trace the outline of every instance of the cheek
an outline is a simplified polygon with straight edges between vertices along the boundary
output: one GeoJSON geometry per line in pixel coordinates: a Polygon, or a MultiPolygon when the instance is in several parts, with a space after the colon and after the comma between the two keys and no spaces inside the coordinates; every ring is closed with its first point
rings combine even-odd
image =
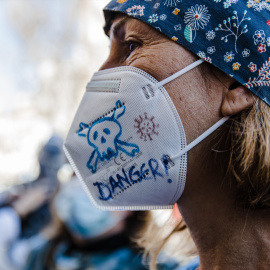
{"type": "Polygon", "coordinates": [[[166,41],[161,42],[161,43],[142,47],[136,51],[127,59],[126,64],[132,66],[137,67],[145,71],[150,74],[154,77],[159,81],[160,81],[172,75],[176,72],[182,69],[189,64],[196,60],[196,56],[186,50],[176,43],[166,39],[166,41]]]}
{"type": "Polygon", "coordinates": [[[160,50],[156,50],[150,49],[152,50],[141,50],[143,51],[132,55],[125,63],[129,66],[133,66],[139,68],[143,70],[151,75],[159,81],[166,77],[167,77],[168,69],[170,60],[164,58],[163,52],[158,51],[160,50]]]}

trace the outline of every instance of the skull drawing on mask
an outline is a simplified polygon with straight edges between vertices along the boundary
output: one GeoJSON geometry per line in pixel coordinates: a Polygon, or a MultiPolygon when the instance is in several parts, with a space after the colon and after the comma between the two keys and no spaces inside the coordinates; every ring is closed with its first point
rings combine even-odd
{"type": "Polygon", "coordinates": [[[121,125],[118,120],[125,112],[125,107],[120,101],[116,101],[116,106],[111,116],[103,117],[89,125],[81,122],[79,126],[80,127],[78,135],[83,137],[87,137],[88,144],[94,149],[87,163],[87,167],[95,173],[97,169],[98,160],[102,162],[106,160],[109,160],[113,157],[117,157],[120,150],[129,156],[134,157],[136,153],[140,151],[138,146],[134,144],[123,141],[119,139],[122,133],[122,129],[121,125]]]}

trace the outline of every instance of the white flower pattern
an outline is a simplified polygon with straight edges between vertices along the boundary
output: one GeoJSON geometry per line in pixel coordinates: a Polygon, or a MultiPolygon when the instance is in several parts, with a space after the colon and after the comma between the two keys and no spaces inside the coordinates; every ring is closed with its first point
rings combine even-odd
{"type": "Polygon", "coordinates": [[[158,21],[158,15],[156,14],[154,14],[150,16],[149,17],[148,21],[151,23],[154,23],[158,21]]]}
{"type": "Polygon", "coordinates": [[[206,26],[209,21],[211,15],[209,13],[208,15],[208,10],[206,6],[204,5],[200,5],[196,4],[195,7],[193,6],[185,13],[184,20],[187,25],[193,30],[198,30],[201,28],[202,30],[206,26]]]}
{"type": "Polygon", "coordinates": [[[265,34],[264,30],[256,30],[253,36],[255,46],[256,45],[260,43],[264,43],[265,41],[265,34]]]}
{"type": "Polygon", "coordinates": [[[206,39],[210,40],[209,41],[214,39],[216,35],[216,33],[212,30],[211,30],[207,32],[206,35],[206,39]]]}
{"type": "Polygon", "coordinates": [[[234,58],[235,55],[234,55],[232,51],[230,52],[226,52],[226,55],[224,55],[224,61],[227,62],[231,62],[234,58]]]}
{"type": "Polygon", "coordinates": [[[212,46],[207,48],[207,52],[210,54],[212,54],[216,52],[216,50],[215,46],[212,46]]]}
{"type": "Polygon", "coordinates": [[[203,58],[207,57],[206,56],[205,52],[201,51],[200,50],[197,54],[199,57],[203,58]]]}
{"type": "Polygon", "coordinates": [[[242,53],[242,56],[245,57],[249,57],[250,55],[250,50],[246,48],[245,48],[242,53]]]}
{"type": "Polygon", "coordinates": [[[166,20],[167,19],[167,15],[166,14],[162,14],[159,18],[161,19],[159,20],[166,20]]]}

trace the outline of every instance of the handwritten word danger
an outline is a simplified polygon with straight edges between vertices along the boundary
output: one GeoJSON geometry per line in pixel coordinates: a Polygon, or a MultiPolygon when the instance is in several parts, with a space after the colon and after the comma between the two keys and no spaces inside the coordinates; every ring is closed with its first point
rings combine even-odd
{"type": "Polygon", "coordinates": [[[164,165],[164,167],[160,166],[157,160],[153,159],[149,159],[148,163],[143,163],[138,169],[134,165],[127,169],[122,168],[121,172],[115,175],[109,176],[108,181],[104,182],[94,182],[93,185],[98,189],[99,193],[99,199],[106,201],[113,199],[123,192],[132,187],[133,185],[142,183],[143,181],[147,181],[152,180],[156,181],[165,177],[165,175],[168,175],[168,171],[164,165]]]}

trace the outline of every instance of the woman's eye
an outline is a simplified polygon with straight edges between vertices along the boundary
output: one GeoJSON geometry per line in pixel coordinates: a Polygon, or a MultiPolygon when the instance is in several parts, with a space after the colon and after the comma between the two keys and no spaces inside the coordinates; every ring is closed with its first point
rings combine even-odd
{"type": "Polygon", "coordinates": [[[129,52],[133,52],[138,46],[139,48],[139,43],[135,42],[131,42],[127,45],[129,46],[128,49],[129,47],[129,52]]]}
{"type": "Polygon", "coordinates": [[[132,52],[139,46],[139,44],[135,42],[133,42],[129,44],[129,51],[132,52]]]}

